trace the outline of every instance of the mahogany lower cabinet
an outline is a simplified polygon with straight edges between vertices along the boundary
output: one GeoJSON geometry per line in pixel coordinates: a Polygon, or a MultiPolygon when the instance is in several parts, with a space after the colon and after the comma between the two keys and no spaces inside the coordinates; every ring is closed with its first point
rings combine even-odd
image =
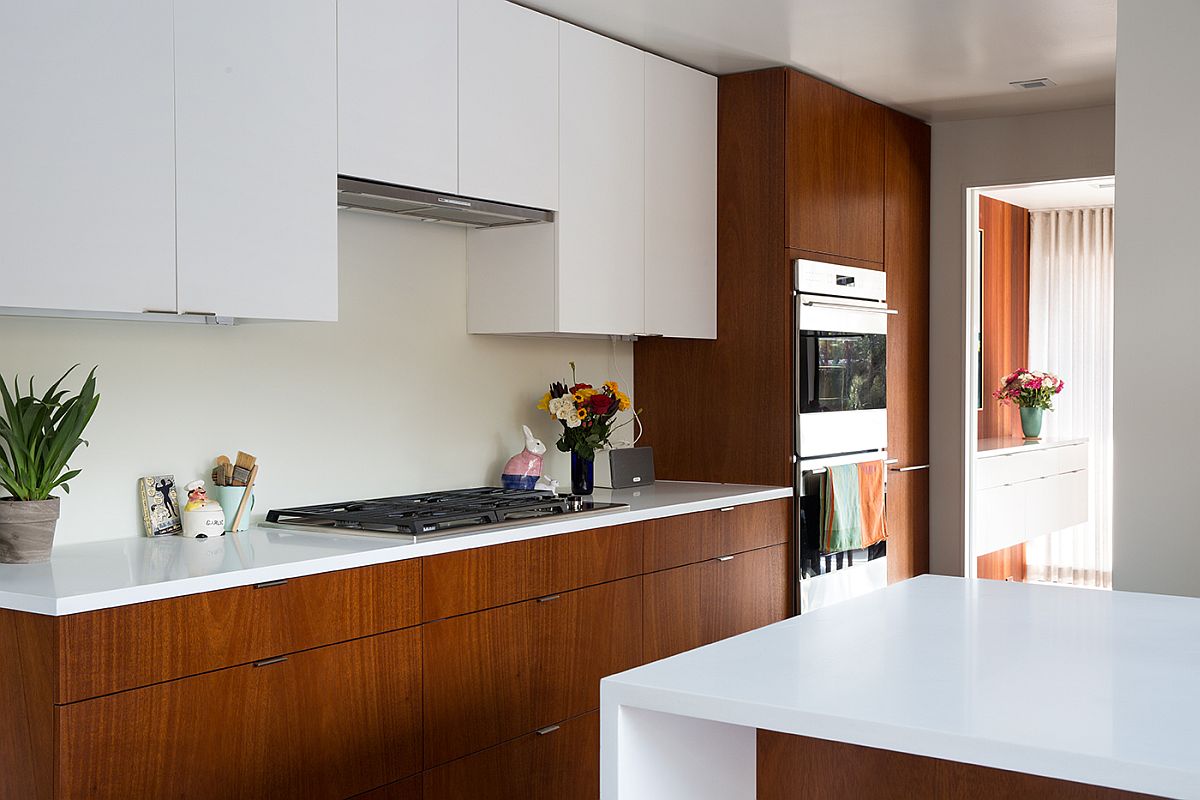
{"type": "Polygon", "coordinates": [[[59,755],[58,797],[125,800],[132,798],[344,798],[420,771],[421,686],[419,629],[408,629],[297,653],[283,659],[236,667],[58,707],[59,755]]]}
{"type": "Polygon", "coordinates": [[[787,572],[787,545],[774,546],[718,557],[703,562],[645,575],[643,579],[643,620],[644,654],[646,662],[657,660],[785,619],[788,615],[787,572]]]}
{"type": "Polygon", "coordinates": [[[640,578],[630,578],[424,625],[424,766],[432,767],[599,707],[599,679],[642,664],[642,603],[640,578]]]}
{"type": "Polygon", "coordinates": [[[888,473],[886,513],[886,526],[888,531],[887,552],[888,582],[892,583],[929,572],[929,470],[900,471],[894,470],[888,473]]]}
{"type": "Polygon", "coordinates": [[[424,800],[595,800],[599,795],[599,711],[593,711],[427,771],[424,775],[424,800]]]}

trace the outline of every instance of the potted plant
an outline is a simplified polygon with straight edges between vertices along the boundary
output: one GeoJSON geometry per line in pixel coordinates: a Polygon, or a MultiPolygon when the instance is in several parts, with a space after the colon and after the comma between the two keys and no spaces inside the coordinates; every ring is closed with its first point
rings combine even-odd
{"type": "Polygon", "coordinates": [[[613,426],[616,413],[630,408],[630,399],[613,380],[606,382],[598,389],[589,384],[577,382],[574,362],[570,362],[573,383],[569,386],[562,382],[554,382],[538,404],[538,408],[547,412],[562,425],[562,432],[557,442],[557,448],[562,452],[571,452],[572,472],[572,493],[578,495],[591,495],[594,485],[594,460],[596,451],[607,446],[612,432],[621,426],[613,426]]]}
{"type": "Polygon", "coordinates": [[[1037,440],[1040,436],[1044,411],[1053,409],[1053,397],[1062,391],[1064,384],[1061,378],[1047,372],[1032,372],[1026,369],[1019,369],[1004,378],[1001,386],[992,395],[1003,404],[1012,403],[1019,407],[1023,434],[1026,439],[1037,440]]]}
{"type": "Polygon", "coordinates": [[[0,563],[35,563],[49,560],[59,511],[59,499],[51,493],[60,486],[64,492],[69,492],[68,482],[81,472],[67,468],[67,462],[80,444],[87,444],[80,438],[100,400],[96,393],[95,369],[88,375],[79,394],[71,396],[58,388],[75,367],[72,367],[40,397],[35,394],[32,377],[25,394],[15,378],[11,390],[0,375],[0,398],[3,402],[3,415],[0,419],[0,485],[12,496],[0,498],[0,563]]]}

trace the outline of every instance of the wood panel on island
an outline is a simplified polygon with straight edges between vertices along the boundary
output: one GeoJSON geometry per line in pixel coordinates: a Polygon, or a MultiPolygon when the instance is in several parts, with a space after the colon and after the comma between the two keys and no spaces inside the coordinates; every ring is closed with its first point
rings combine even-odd
{"type": "Polygon", "coordinates": [[[0,798],[255,797],[369,798],[376,800],[475,798],[581,800],[599,795],[599,679],[660,657],[782,619],[787,615],[786,546],[791,501],[785,498],[383,564],[57,617],[0,610],[0,798]],[[701,577],[701,593],[654,593],[681,575],[701,577]],[[197,742],[222,742],[219,756],[197,742]]]}

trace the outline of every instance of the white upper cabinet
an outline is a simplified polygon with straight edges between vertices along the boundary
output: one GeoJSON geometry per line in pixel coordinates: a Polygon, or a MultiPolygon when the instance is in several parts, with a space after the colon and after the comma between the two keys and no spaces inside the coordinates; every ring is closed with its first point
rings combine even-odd
{"type": "Polygon", "coordinates": [[[0,13],[0,280],[0,307],[125,313],[175,309],[174,148],[171,3],[150,2],[38,0],[34,2],[5,2],[0,13]]]}
{"type": "Polygon", "coordinates": [[[558,219],[558,328],[565,333],[632,334],[644,333],[644,181],[645,169],[644,52],[569,24],[560,23],[560,197],[558,219]]]}
{"type": "Polygon", "coordinates": [[[646,54],[645,129],[645,296],[646,332],[671,337],[716,339],[716,288],[717,78],[650,54],[646,54]]]}
{"type": "Polygon", "coordinates": [[[338,54],[338,172],[350,176],[449,193],[458,193],[458,4],[453,0],[338,0],[338,54]]]}
{"type": "Polygon", "coordinates": [[[557,209],[559,194],[559,22],[555,19],[503,0],[459,0],[458,64],[459,194],[544,209],[557,209]]]}
{"type": "Polygon", "coordinates": [[[336,173],[336,0],[176,0],[176,140],[179,312],[250,318],[332,320],[337,318],[336,173]]]}

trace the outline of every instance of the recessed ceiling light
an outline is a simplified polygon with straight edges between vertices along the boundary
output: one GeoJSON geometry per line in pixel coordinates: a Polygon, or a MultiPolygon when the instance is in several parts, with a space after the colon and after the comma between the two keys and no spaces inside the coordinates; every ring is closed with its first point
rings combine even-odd
{"type": "Polygon", "coordinates": [[[1013,81],[1008,85],[1023,89],[1034,89],[1051,87],[1057,85],[1053,80],[1047,77],[1031,79],[1023,80],[1013,81]]]}

